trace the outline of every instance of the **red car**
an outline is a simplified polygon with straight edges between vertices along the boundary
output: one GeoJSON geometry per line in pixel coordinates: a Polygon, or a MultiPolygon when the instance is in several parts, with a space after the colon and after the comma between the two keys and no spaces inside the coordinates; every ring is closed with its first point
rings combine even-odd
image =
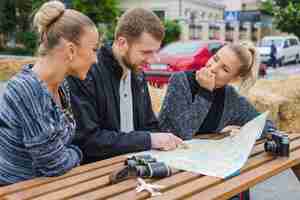
{"type": "Polygon", "coordinates": [[[159,86],[166,84],[171,75],[175,72],[184,71],[194,71],[199,69],[203,67],[209,59],[218,49],[224,45],[224,42],[216,40],[206,41],[196,41],[179,42],[171,43],[160,50],[157,57],[156,62],[152,62],[148,65],[142,67],[146,75],[146,79],[152,84],[159,86]]]}

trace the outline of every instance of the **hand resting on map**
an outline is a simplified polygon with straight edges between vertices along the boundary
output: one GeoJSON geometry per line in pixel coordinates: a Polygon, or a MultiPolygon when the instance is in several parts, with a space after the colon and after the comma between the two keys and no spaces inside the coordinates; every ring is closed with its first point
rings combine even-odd
{"type": "Polygon", "coordinates": [[[221,133],[228,133],[231,135],[229,136],[233,136],[237,134],[238,133],[239,133],[241,127],[240,126],[230,125],[231,126],[226,126],[226,127],[222,129],[221,133]]]}

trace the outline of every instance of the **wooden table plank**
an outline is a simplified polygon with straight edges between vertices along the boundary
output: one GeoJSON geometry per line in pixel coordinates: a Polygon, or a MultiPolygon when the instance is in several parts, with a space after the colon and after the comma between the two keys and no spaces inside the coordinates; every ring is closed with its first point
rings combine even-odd
{"type": "MultiPolygon", "coordinates": [[[[136,191],[130,191],[123,194],[120,194],[116,196],[109,198],[110,199],[123,199],[121,198],[128,199],[142,199],[150,196],[149,195],[149,194],[145,192],[141,193],[137,195],[135,192],[136,191]]],[[[264,160],[258,159],[249,159],[246,165],[247,166],[243,168],[242,171],[247,169],[248,166],[248,171],[251,167],[255,167],[264,163],[272,159],[273,159],[273,157],[269,157],[269,159],[265,159],[264,157],[264,160]],[[249,162],[251,161],[252,163],[250,164],[249,162]]],[[[256,155],[259,153],[260,153],[264,152],[263,145],[264,144],[259,144],[252,153],[252,155],[256,155]]],[[[168,184],[162,182],[166,179],[164,179],[162,180],[154,183],[157,184],[161,184],[167,186],[167,189],[169,189],[168,184]]],[[[292,141],[293,141],[298,138],[300,138],[300,135],[292,135],[291,137],[292,141]]],[[[298,145],[300,146],[300,142],[299,144],[292,142],[291,147],[291,149],[297,146],[298,145]]],[[[172,183],[177,185],[180,179],[175,180],[173,181],[172,179],[172,183]]],[[[209,185],[209,181],[208,183],[206,179],[202,182],[206,182],[207,185],[209,185]]],[[[174,190],[175,194],[177,191],[178,190],[174,190]]],[[[215,183],[215,180],[212,181],[215,183]]]]}
{"type": "MultiPolygon", "coordinates": [[[[121,166],[126,158],[127,157],[123,155],[76,168],[63,176],[51,178],[40,178],[15,184],[0,188],[0,196],[6,196],[2,199],[31,199],[35,197],[42,200],[61,199],[71,198],[72,199],[101,199],[111,197],[110,199],[143,199],[149,197],[149,193],[143,192],[138,194],[137,195],[133,189],[137,186],[135,180],[130,180],[114,185],[108,185],[108,178],[107,174],[121,166]]],[[[223,182],[223,180],[216,178],[205,176],[207,177],[188,172],[181,172],[167,178],[159,180],[148,180],[168,187],[164,190],[164,194],[171,194],[170,198],[167,199],[177,198],[177,196],[172,196],[173,193],[178,192],[181,188],[183,191],[183,195],[181,197],[189,195],[209,187],[215,188],[214,187],[223,182]],[[192,189],[197,186],[196,190],[192,189]],[[191,192],[186,192],[192,190],[191,192]]],[[[259,144],[252,152],[251,156],[246,165],[242,170],[243,173],[262,165],[263,166],[274,158],[265,155],[264,151],[263,144],[259,144]]],[[[293,134],[289,135],[291,140],[291,150],[300,147],[300,134],[293,134]]]]}
{"type": "Polygon", "coordinates": [[[43,195],[36,198],[31,198],[31,200],[46,200],[44,199],[50,200],[54,200],[70,198],[73,199],[74,197],[72,196],[80,195],[80,194],[88,192],[92,190],[101,190],[110,183],[109,182],[108,176],[104,176],[104,177],[97,178],[90,181],[84,182],[77,185],[72,186],[59,191],[43,195]]]}
{"type": "Polygon", "coordinates": [[[246,189],[250,187],[254,186],[258,183],[263,181],[271,177],[300,163],[300,149],[290,153],[290,158],[278,158],[261,166],[258,167],[231,179],[214,187],[208,189],[196,195],[194,195],[187,200],[225,200],[246,189]]]}
{"type": "MultiPolygon", "coordinates": [[[[162,194],[164,195],[154,198],[157,200],[162,199],[162,200],[167,198],[168,200],[177,199],[181,199],[192,194],[205,190],[210,187],[214,186],[224,181],[223,179],[214,177],[205,176],[205,177],[198,179],[195,180],[188,183],[167,191],[162,194]]],[[[243,173],[252,169],[256,168],[261,165],[265,165],[268,161],[270,161],[274,159],[274,157],[269,155],[265,153],[262,153],[258,155],[250,158],[245,166],[241,169],[241,173],[243,173]]],[[[297,140],[291,143],[291,149],[299,148],[300,146],[300,140],[297,140]]]]}
{"type": "Polygon", "coordinates": [[[113,164],[124,162],[126,158],[126,156],[122,155],[123,156],[118,156],[113,158],[101,161],[102,162],[97,162],[90,164],[78,167],[73,169],[69,172],[62,176],[54,177],[43,177],[30,180],[6,186],[0,188],[0,197],[5,195],[34,187],[35,187],[49,183],[60,180],[64,180],[68,177],[74,176],[88,172],[100,168],[112,165],[113,164]]]}
{"type": "MultiPolygon", "coordinates": [[[[133,179],[126,181],[107,187],[102,190],[99,190],[84,194],[76,197],[77,198],[72,198],[72,200],[76,200],[87,199],[92,200],[97,199],[111,199],[110,196],[114,196],[114,195],[122,193],[122,192],[130,190],[126,196],[122,195],[121,199],[135,199],[138,195],[140,195],[135,192],[136,185],[137,187],[137,183],[136,179],[133,179]]],[[[160,184],[167,185],[170,187],[174,187],[178,185],[175,180],[180,180],[181,182],[185,182],[190,181],[199,177],[203,175],[198,175],[188,172],[181,172],[169,177],[165,178],[161,180],[160,184]]],[[[150,182],[155,182],[152,180],[147,180],[148,184],[150,182]]],[[[140,194],[143,195],[141,192],[140,194]]]]}
{"type": "MultiPolygon", "coordinates": [[[[121,183],[92,191],[94,187],[89,186],[94,184],[85,183],[79,184],[71,188],[66,189],[51,193],[45,196],[45,195],[41,196],[40,199],[63,199],[67,197],[73,197],[70,199],[98,199],[110,197],[114,194],[119,194],[125,191],[131,190],[136,187],[136,182],[131,180],[121,183]],[[75,198],[74,195],[82,193],[84,194],[75,198]]],[[[180,177],[175,178],[169,177],[154,183],[158,184],[162,184],[161,182],[168,183],[167,186],[169,190],[173,185],[177,185],[184,184],[185,179],[179,178],[180,177]],[[172,181],[167,182],[171,179],[172,181]]],[[[248,170],[252,167],[253,168],[266,162],[274,158],[270,156],[267,160],[264,155],[264,158],[252,159],[252,164],[248,164],[246,169],[248,170]]],[[[143,198],[149,194],[143,193],[136,195],[134,191],[130,191],[126,193],[125,192],[125,196],[136,196],[135,199],[143,198]]],[[[210,178],[212,177],[207,177],[209,180],[200,181],[205,183],[205,187],[212,186],[207,184],[210,183],[216,184],[221,180],[215,179],[210,178]]],[[[192,181],[196,179],[200,175],[190,173],[188,177],[190,178],[186,181],[192,181]]],[[[298,145],[300,146],[300,139],[298,144],[292,141],[291,148],[293,148],[298,145]]],[[[263,152],[263,143],[257,146],[261,147],[260,148],[259,152],[263,152]]],[[[173,192],[177,193],[177,187],[173,192]]],[[[120,196],[121,199],[125,197],[120,196]]],[[[187,190],[184,187],[183,190],[187,190]]]]}
{"type": "MultiPolygon", "coordinates": [[[[93,171],[89,173],[80,174],[75,176],[68,177],[64,179],[61,179],[57,181],[46,184],[45,184],[24,190],[19,191],[14,193],[3,196],[7,199],[16,199],[20,200],[25,199],[31,199],[40,195],[41,195],[59,190],[59,191],[63,191],[64,188],[68,188],[65,190],[71,189],[79,185],[82,186],[82,181],[84,185],[84,183],[89,181],[90,179],[92,183],[96,182],[93,180],[98,177],[101,177],[110,173],[118,168],[122,167],[123,163],[118,163],[113,165],[98,169],[93,171]]],[[[97,186],[98,188],[100,183],[95,183],[94,185],[90,183],[89,187],[92,188],[97,186]]],[[[80,188],[82,189],[77,191],[76,190],[73,192],[77,192],[82,190],[84,188],[80,188]]]]}
{"type": "MultiPolygon", "coordinates": [[[[72,197],[77,194],[84,193],[84,194],[79,196],[78,199],[95,199],[95,197],[98,199],[104,197],[112,196],[111,191],[114,191],[115,194],[118,194],[127,190],[134,189],[137,185],[131,182],[129,183],[131,184],[122,183],[120,187],[120,183],[111,187],[114,188],[114,190],[110,190],[111,186],[107,188],[109,189],[104,188],[97,190],[88,192],[88,193],[85,191],[91,190],[96,187],[90,186],[94,184],[84,183],[78,184],[71,188],[61,189],[63,190],[56,191],[45,196],[44,195],[39,198],[50,200],[51,199],[63,199],[69,197],[75,198],[76,197],[72,197]]],[[[174,184],[178,185],[179,183],[183,184],[181,183],[186,179],[177,178],[168,183],[174,185],[174,184]]],[[[196,178],[200,176],[197,174],[193,174],[190,178],[191,178],[191,180],[196,178]]]]}
{"type": "Polygon", "coordinates": [[[297,178],[299,182],[300,180],[300,164],[295,166],[292,168],[292,170],[297,178]]]}

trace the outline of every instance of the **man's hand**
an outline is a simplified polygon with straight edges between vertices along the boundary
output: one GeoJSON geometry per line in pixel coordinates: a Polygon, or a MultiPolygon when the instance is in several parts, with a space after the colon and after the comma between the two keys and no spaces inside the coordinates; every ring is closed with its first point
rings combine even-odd
{"type": "Polygon", "coordinates": [[[176,136],[170,133],[152,133],[151,135],[152,149],[156,149],[166,151],[172,150],[176,149],[179,145],[183,144],[183,140],[176,136]]]}
{"type": "Polygon", "coordinates": [[[212,91],[215,89],[215,74],[210,71],[209,68],[205,67],[202,68],[196,72],[196,79],[200,86],[207,89],[207,90],[212,91]]]}
{"type": "Polygon", "coordinates": [[[226,127],[222,129],[221,133],[229,132],[231,136],[233,136],[239,133],[240,131],[241,126],[240,128],[240,126],[230,125],[231,126],[226,126],[226,127]]]}

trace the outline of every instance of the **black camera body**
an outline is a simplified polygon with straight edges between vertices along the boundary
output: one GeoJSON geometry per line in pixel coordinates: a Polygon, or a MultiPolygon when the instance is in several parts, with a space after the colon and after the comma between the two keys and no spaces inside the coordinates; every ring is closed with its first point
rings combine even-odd
{"type": "Polygon", "coordinates": [[[137,156],[133,156],[129,158],[125,161],[125,165],[127,165],[128,166],[130,170],[134,171],[138,177],[153,178],[161,178],[166,177],[171,175],[171,170],[165,163],[161,162],[157,162],[157,160],[149,155],[139,155],[137,156]]]}
{"type": "Polygon", "coordinates": [[[268,133],[267,137],[267,141],[265,142],[264,147],[265,151],[270,153],[274,155],[274,156],[289,157],[290,148],[290,144],[288,136],[289,135],[283,134],[280,132],[276,131],[274,132],[268,133]]]}

